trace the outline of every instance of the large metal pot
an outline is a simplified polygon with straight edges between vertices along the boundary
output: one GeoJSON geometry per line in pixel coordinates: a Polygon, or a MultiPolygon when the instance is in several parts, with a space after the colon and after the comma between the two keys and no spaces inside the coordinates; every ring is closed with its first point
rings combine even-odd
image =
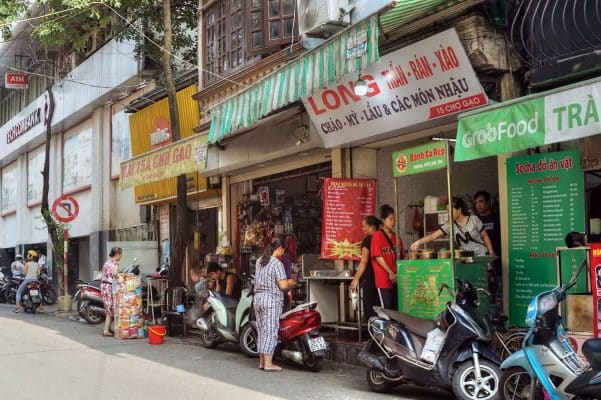
{"type": "Polygon", "coordinates": [[[420,252],[420,259],[435,259],[436,257],[437,256],[435,251],[433,250],[424,250],[420,252]]]}
{"type": "Polygon", "coordinates": [[[412,251],[408,252],[408,259],[411,260],[418,260],[419,258],[419,253],[417,252],[412,251]]]}
{"type": "Polygon", "coordinates": [[[438,258],[443,259],[447,259],[451,258],[451,251],[449,250],[440,250],[438,254],[438,258]]]}

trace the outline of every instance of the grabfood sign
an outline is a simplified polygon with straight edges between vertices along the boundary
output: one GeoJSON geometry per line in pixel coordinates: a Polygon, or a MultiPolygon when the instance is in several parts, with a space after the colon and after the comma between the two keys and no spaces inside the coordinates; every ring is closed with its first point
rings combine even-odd
{"type": "Polygon", "coordinates": [[[487,99],[454,29],[450,29],[380,58],[380,63],[372,65],[361,72],[361,78],[367,83],[367,92],[365,96],[357,96],[354,92],[357,74],[346,75],[336,84],[315,92],[309,97],[303,99],[305,107],[325,146],[332,147],[378,139],[378,135],[401,129],[408,129],[415,125],[485,105],[487,99]]]}
{"type": "Polygon", "coordinates": [[[464,161],[511,152],[558,142],[576,139],[601,133],[601,82],[596,82],[591,84],[494,109],[460,119],[458,126],[455,161],[464,161]]]}

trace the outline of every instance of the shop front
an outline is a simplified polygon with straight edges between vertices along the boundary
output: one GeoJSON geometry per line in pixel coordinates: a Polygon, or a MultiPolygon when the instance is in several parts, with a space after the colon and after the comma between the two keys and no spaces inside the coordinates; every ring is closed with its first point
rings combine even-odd
{"type": "Polygon", "coordinates": [[[141,206],[144,220],[155,221],[156,231],[154,236],[158,241],[158,254],[154,252],[154,259],[150,265],[169,265],[171,257],[171,242],[176,229],[185,229],[188,235],[185,279],[189,278],[191,271],[201,267],[205,256],[216,244],[218,234],[217,229],[219,198],[219,192],[208,184],[208,180],[199,174],[206,167],[207,141],[207,134],[195,134],[193,129],[200,116],[197,103],[192,100],[191,96],[195,89],[193,85],[177,92],[181,134],[181,140],[173,143],[169,115],[168,99],[164,98],[132,114],[129,119],[131,138],[132,158],[121,164],[119,182],[122,190],[129,187],[134,187],[135,203],[141,206]],[[175,208],[177,176],[186,173],[188,207],[191,217],[187,226],[179,227],[175,225],[175,208]]]}
{"type": "MultiPolygon", "coordinates": [[[[595,248],[601,239],[599,226],[601,195],[599,174],[601,154],[600,137],[601,128],[598,105],[601,100],[601,84],[595,79],[489,107],[478,112],[468,113],[460,117],[457,134],[456,163],[497,155],[507,167],[499,172],[499,181],[502,189],[501,204],[501,219],[503,226],[505,293],[505,308],[509,314],[511,324],[523,326],[528,304],[535,295],[567,281],[582,259],[596,256],[587,246],[574,250],[566,250],[565,236],[572,231],[587,233],[590,247],[595,248]]],[[[566,326],[573,331],[588,333],[598,332],[599,305],[595,288],[596,272],[592,267],[590,273],[581,275],[577,285],[569,291],[564,311],[566,326]]]]}
{"type": "MultiPolygon", "coordinates": [[[[303,100],[312,121],[326,147],[344,148],[351,166],[347,176],[355,178],[371,178],[377,180],[377,201],[379,205],[388,204],[395,208],[397,217],[396,230],[406,249],[416,240],[431,233],[450,220],[448,206],[450,197],[458,195],[466,199],[469,204],[473,204],[473,193],[484,189],[494,194],[498,191],[496,159],[457,165],[447,158],[453,151],[457,114],[462,111],[484,106],[488,100],[467,56],[456,31],[450,29],[381,57],[380,63],[362,71],[361,76],[367,87],[365,95],[359,96],[349,90],[354,76],[349,76],[340,83],[349,82],[348,88],[342,84],[330,86],[303,100]],[[409,165],[421,165],[414,173],[404,173],[409,165]]],[[[445,237],[429,243],[423,253],[434,259],[440,254],[448,254],[444,260],[403,260],[398,268],[399,309],[421,317],[433,317],[444,307],[445,299],[438,299],[438,290],[441,283],[447,283],[452,289],[455,276],[477,281],[478,286],[487,287],[487,271],[489,259],[461,257],[454,260],[451,254],[453,244],[445,237]]],[[[346,265],[352,275],[353,264],[346,265]]],[[[398,254],[400,260],[408,255],[398,254]]]]}

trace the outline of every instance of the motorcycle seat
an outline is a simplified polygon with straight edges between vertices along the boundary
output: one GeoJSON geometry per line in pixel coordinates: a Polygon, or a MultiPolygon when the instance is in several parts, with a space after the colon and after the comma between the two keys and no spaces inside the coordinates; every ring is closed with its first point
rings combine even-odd
{"type": "Polygon", "coordinates": [[[404,313],[393,310],[383,309],[382,311],[392,319],[399,322],[407,327],[409,331],[423,338],[427,337],[428,332],[432,331],[435,327],[435,321],[428,319],[420,318],[404,313]]]}
{"type": "Polygon", "coordinates": [[[590,339],[585,341],[582,347],[582,352],[588,361],[591,367],[596,370],[601,370],[601,339],[590,339]]]}
{"type": "Polygon", "coordinates": [[[238,306],[239,300],[233,297],[222,294],[215,292],[214,293],[215,297],[220,301],[221,301],[225,308],[228,309],[234,309],[238,306]]]}

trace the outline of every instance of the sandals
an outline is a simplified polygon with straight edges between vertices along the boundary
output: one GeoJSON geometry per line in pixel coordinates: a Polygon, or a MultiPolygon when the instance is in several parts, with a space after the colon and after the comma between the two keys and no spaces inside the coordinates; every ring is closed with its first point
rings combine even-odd
{"type": "Polygon", "coordinates": [[[19,313],[23,310],[19,309],[14,309],[13,312],[15,313],[19,313]]]}
{"type": "Polygon", "coordinates": [[[114,335],[110,333],[105,333],[103,332],[102,336],[105,337],[113,337],[114,335]]]}
{"type": "Polygon", "coordinates": [[[275,365],[271,367],[265,367],[263,370],[266,372],[279,372],[283,370],[282,367],[280,367],[275,365]]]}

